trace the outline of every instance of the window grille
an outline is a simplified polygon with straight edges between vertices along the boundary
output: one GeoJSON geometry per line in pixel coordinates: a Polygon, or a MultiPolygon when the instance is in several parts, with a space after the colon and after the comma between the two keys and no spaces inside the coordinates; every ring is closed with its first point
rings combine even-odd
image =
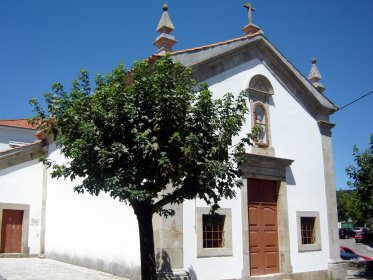
{"type": "Polygon", "coordinates": [[[224,247],[224,229],[225,215],[220,215],[214,214],[216,215],[203,215],[203,248],[220,248],[224,247]]]}
{"type": "Polygon", "coordinates": [[[315,217],[301,217],[301,236],[302,244],[314,244],[315,242],[315,217]]]}

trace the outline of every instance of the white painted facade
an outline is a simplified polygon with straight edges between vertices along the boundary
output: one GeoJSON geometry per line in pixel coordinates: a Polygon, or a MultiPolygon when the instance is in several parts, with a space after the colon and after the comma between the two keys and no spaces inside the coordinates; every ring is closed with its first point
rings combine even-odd
{"type": "Polygon", "coordinates": [[[43,168],[38,159],[36,159],[4,169],[0,170],[0,205],[5,204],[21,204],[29,206],[28,233],[28,253],[33,255],[40,253],[40,237],[41,223],[42,201],[43,168]]]}
{"type": "MultiPolygon", "coordinates": [[[[139,238],[137,220],[131,207],[111,198],[108,194],[102,193],[98,196],[93,196],[87,193],[81,194],[76,193],[72,190],[76,183],[69,180],[59,179],[54,179],[48,176],[48,185],[46,221],[45,255],[50,258],[127,276],[138,276],[140,264],[139,238]]],[[[50,152],[49,159],[61,163],[66,161],[56,148],[53,143],[49,148],[50,152]]]]}
{"type": "MultiPolygon", "coordinates": [[[[228,92],[236,94],[248,88],[249,82],[252,77],[259,74],[264,76],[270,81],[274,92],[269,108],[271,137],[276,157],[291,159],[295,161],[287,171],[289,228],[291,247],[291,263],[294,273],[328,269],[329,253],[329,243],[327,225],[327,214],[325,194],[324,170],[320,131],[317,123],[274,75],[259,60],[255,59],[220,74],[206,81],[214,95],[219,98],[228,92]],[[296,211],[316,211],[320,213],[321,236],[322,250],[310,252],[298,252],[298,245],[296,211]]],[[[198,258],[196,252],[195,207],[207,207],[202,201],[192,201],[184,203],[184,253],[185,269],[192,269],[200,279],[233,279],[240,278],[243,263],[242,254],[242,228],[241,201],[240,191],[238,189],[236,198],[230,201],[222,201],[221,208],[232,208],[232,223],[233,257],[198,258]]],[[[250,132],[252,125],[249,115],[239,138],[250,132]]],[[[250,146],[246,150],[250,153],[250,146]]]]}

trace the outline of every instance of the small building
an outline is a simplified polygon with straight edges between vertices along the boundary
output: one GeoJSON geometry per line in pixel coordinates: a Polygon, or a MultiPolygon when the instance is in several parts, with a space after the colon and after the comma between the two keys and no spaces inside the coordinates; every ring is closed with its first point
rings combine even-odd
{"type": "MultiPolygon", "coordinates": [[[[206,82],[217,98],[228,92],[236,94],[245,89],[250,113],[242,130],[242,135],[247,134],[255,124],[263,128],[260,138],[253,147],[247,149],[247,163],[242,166],[244,185],[233,200],[223,200],[220,205],[218,220],[211,223],[212,217],[209,213],[209,208],[202,200],[194,199],[173,207],[176,214],[168,219],[157,216],[153,219],[157,262],[160,273],[174,279],[263,279],[256,277],[266,275],[266,279],[328,279],[329,275],[336,279],[340,276],[338,228],[331,131],[334,125],[328,119],[338,108],[326,97],[319,72],[313,58],[308,79],[295,68],[265,36],[262,30],[252,23],[252,6],[248,3],[249,21],[243,30],[245,35],[230,40],[184,50],[172,50],[176,40],[171,34],[174,28],[166,5],[157,29],[160,33],[154,44],[159,48],[153,59],[161,58],[167,51],[176,60],[191,68],[197,81],[206,82]]],[[[0,208],[2,220],[1,245],[4,238],[8,209],[20,211],[14,216],[23,214],[21,248],[16,252],[35,254],[124,276],[133,279],[139,279],[140,257],[137,221],[132,208],[104,194],[96,197],[85,194],[76,194],[73,190],[74,182],[52,179],[47,169],[35,158],[45,154],[51,161],[62,162],[66,161],[55,144],[43,141],[0,153],[0,208]],[[4,164],[6,152],[16,159],[18,148],[23,158],[29,156],[29,160],[13,164],[4,164]]],[[[13,141],[25,142],[22,137],[13,141]]],[[[11,130],[21,129],[15,126],[11,130]]]]}
{"type": "Polygon", "coordinates": [[[19,253],[23,255],[39,255],[40,249],[42,204],[43,175],[45,168],[39,159],[46,151],[42,142],[35,138],[36,129],[30,125],[26,119],[17,119],[15,120],[0,120],[0,223],[1,227],[0,236],[1,243],[0,250],[0,254],[6,254],[19,253]]]}

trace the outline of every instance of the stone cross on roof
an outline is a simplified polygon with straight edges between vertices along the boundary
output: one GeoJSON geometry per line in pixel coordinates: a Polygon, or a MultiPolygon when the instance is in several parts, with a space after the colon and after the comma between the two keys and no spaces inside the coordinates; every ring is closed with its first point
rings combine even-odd
{"type": "Polygon", "coordinates": [[[242,6],[248,9],[248,19],[249,25],[252,24],[252,11],[255,11],[256,10],[252,5],[250,2],[247,3],[242,6]]]}
{"type": "Polygon", "coordinates": [[[248,9],[248,25],[244,27],[243,31],[248,35],[256,33],[263,33],[261,29],[256,25],[252,23],[252,12],[256,10],[252,5],[250,2],[247,3],[242,6],[247,9],[248,9]]]}

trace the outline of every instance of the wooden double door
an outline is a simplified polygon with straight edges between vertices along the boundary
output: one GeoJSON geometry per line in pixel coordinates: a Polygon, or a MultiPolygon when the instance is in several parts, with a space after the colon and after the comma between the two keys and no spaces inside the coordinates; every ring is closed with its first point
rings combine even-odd
{"type": "Polygon", "coordinates": [[[277,209],[277,186],[275,181],[252,179],[248,179],[247,190],[248,190],[249,232],[250,267],[250,275],[259,275],[275,273],[279,273],[279,259],[278,236],[277,209]]]}
{"type": "Polygon", "coordinates": [[[4,209],[2,214],[1,233],[1,244],[0,253],[21,253],[22,235],[22,226],[24,210],[12,210],[4,209]]]}

